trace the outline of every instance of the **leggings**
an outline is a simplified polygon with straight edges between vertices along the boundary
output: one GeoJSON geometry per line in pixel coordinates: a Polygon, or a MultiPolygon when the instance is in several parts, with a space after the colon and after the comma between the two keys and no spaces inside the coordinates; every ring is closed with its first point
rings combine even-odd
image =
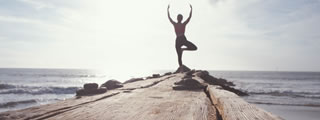
{"type": "Polygon", "coordinates": [[[184,35],[182,36],[178,36],[176,39],[176,46],[175,44],[177,55],[178,53],[178,60],[179,66],[180,66],[184,65],[182,63],[182,56],[183,50],[197,50],[197,48],[194,44],[187,40],[185,36],[184,35]],[[187,47],[185,48],[183,48],[183,49],[180,47],[185,46],[187,47]]]}

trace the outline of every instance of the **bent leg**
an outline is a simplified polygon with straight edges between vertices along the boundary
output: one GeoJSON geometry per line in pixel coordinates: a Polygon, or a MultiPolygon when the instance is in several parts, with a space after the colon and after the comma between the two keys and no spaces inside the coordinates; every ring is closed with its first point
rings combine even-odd
{"type": "Polygon", "coordinates": [[[182,49],[183,50],[197,50],[197,46],[195,45],[191,42],[186,40],[184,43],[184,45],[187,47],[182,49]]]}

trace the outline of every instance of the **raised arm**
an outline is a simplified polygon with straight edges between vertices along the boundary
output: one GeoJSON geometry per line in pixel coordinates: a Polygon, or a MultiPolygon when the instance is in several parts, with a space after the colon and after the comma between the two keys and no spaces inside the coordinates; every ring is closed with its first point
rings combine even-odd
{"type": "Polygon", "coordinates": [[[185,22],[182,24],[186,24],[184,25],[188,24],[192,16],[192,5],[190,3],[190,7],[191,9],[189,15],[189,16],[185,22]]]}
{"type": "Polygon", "coordinates": [[[176,23],[171,19],[169,10],[170,6],[169,4],[167,9],[168,17],[171,23],[174,24],[176,23]]]}

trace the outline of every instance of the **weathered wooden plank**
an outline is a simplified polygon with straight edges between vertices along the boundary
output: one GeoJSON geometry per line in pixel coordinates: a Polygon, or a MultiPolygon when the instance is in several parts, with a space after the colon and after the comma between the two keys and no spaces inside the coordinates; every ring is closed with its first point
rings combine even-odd
{"type": "Polygon", "coordinates": [[[257,107],[254,105],[247,102],[234,93],[221,89],[219,89],[219,86],[208,85],[207,90],[209,92],[211,100],[218,110],[223,120],[279,120],[283,119],[266,111],[257,107]]]}

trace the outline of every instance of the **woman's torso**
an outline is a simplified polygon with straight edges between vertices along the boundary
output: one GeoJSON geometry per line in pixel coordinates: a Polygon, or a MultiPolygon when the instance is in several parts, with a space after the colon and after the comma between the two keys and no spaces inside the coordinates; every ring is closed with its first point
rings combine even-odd
{"type": "Polygon", "coordinates": [[[175,32],[177,36],[181,36],[184,35],[185,31],[185,25],[181,23],[176,23],[175,25],[174,23],[175,32]]]}

